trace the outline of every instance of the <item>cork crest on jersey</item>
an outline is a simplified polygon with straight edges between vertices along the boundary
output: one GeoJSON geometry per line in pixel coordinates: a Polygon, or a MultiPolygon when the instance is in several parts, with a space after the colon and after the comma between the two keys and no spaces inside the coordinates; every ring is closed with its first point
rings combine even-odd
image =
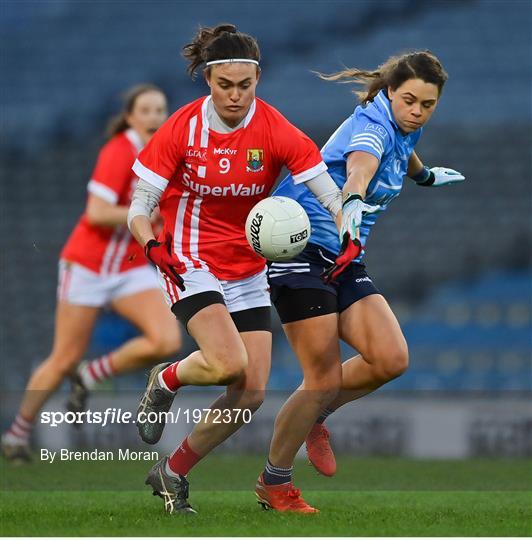
{"type": "Polygon", "coordinates": [[[263,149],[247,149],[247,164],[246,171],[254,173],[262,171],[264,168],[264,153],[263,149]]]}

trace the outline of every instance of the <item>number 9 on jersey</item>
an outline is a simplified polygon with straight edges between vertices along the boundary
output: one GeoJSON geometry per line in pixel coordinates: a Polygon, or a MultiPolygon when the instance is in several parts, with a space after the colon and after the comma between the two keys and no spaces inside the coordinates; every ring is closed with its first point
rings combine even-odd
{"type": "Polygon", "coordinates": [[[245,228],[247,240],[256,253],[270,261],[283,261],[290,260],[301,252],[307,244],[311,231],[309,219],[303,207],[296,201],[287,197],[273,196],[262,200],[253,207],[247,218],[245,228]]]}

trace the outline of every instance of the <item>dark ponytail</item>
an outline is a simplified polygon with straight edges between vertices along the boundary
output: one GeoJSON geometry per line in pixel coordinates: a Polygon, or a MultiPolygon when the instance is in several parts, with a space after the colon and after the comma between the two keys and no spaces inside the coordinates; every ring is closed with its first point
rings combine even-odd
{"type": "Polygon", "coordinates": [[[109,138],[130,128],[126,118],[133,110],[138,97],[145,93],[152,92],[158,92],[164,95],[164,93],[160,88],[153,84],[149,83],[145,83],[134,86],[128,89],[123,96],[123,107],[121,112],[112,118],[108,123],[106,130],[106,134],[109,138]]]}
{"type": "Polygon", "coordinates": [[[362,85],[364,89],[354,91],[361,103],[365,104],[373,100],[380,90],[390,87],[395,90],[408,80],[416,78],[437,85],[440,96],[448,76],[442,65],[436,56],[428,51],[419,51],[391,57],[375,70],[369,71],[351,68],[329,75],[317,74],[324,80],[358,84],[362,85]]]}
{"type": "Polygon", "coordinates": [[[229,24],[220,24],[213,28],[209,27],[200,27],[198,30],[191,43],[186,44],[182,49],[182,53],[185,59],[189,60],[187,71],[192,78],[194,78],[198,67],[202,64],[210,61],[234,58],[239,58],[260,61],[260,52],[258,44],[255,38],[241,32],[237,31],[236,26],[229,24]]]}

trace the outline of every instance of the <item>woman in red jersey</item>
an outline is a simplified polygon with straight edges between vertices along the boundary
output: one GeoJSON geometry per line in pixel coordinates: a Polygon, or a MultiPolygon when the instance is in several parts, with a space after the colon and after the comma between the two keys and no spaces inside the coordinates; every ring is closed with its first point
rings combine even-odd
{"type": "Polygon", "coordinates": [[[74,388],[69,400],[69,407],[73,410],[83,409],[88,390],[95,384],[110,376],[139,368],[176,352],[180,345],[179,326],[168,311],[158,285],[155,270],[148,264],[139,245],[132,237],[127,228],[127,214],[133,191],[138,180],[131,169],[138,153],[168,116],[165,94],[154,85],[146,84],[134,87],[127,93],[123,112],[111,122],[109,129],[111,137],[101,150],[88,187],[88,198],[85,212],[71,234],[60,255],[54,340],[51,354],[35,370],[29,381],[17,416],[7,432],[2,435],[1,447],[5,456],[10,460],[26,461],[30,459],[29,441],[35,417],[45,402],[77,366],[89,342],[94,325],[102,308],[108,305],[118,314],[134,324],[141,332],[141,336],[131,339],[109,354],[80,366],[74,374],[74,388]]]}
{"type": "MultiPolygon", "coordinates": [[[[250,414],[260,406],[269,374],[271,357],[270,298],[264,262],[246,242],[244,223],[251,208],[269,193],[283,165],[291,171],[294,182],[304,183],[334,215],[341,208],[340,192],[328,174],[316,145],[272,107],[254,96],[260,75],[258,46],[254,38],[237,31],[233,25],[221,25],[215,28],[201,28],[191,43],[184,47],[184,55],[190,62],[188,70],[192,76],[200,65],[211,93],[179,109],[160,129],[139,156],[133,169],[140,178],[128,217],[130,229],[159,271],[160,281],[171,309],[197,343],[200,348],[178,363],[153,367],[138,413],[137,426],[144,441],[153,444],[160,439],[164,426],[163,413],[169,410],[177,390],[183,385],[226,385],[228,390],[210,407],[214,411],[229,411],[229,422],[216,422],[217,414],[205,415],[174,453],[155,464],[145,481],[163,498],[167,512],[194,512],[188,502],[188,483],[185,476],[198,461],[246,422],[246,415],[238,415],[236,409],[244,409],[250,414]],[[151,209],[158,204],[164,220],[164,231],[156,241],[149,219],[151,209]]],[[[313,511],[290,487],[285,495],[292,511],[313,511]]]]}

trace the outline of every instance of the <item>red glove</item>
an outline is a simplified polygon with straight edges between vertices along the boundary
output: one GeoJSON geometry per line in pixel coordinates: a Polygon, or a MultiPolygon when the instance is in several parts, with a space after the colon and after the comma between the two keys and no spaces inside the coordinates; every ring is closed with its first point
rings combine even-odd
{"type": "Polygon", "coordinates": [[[322,280],[327,284],[337,279],[340,275],[349,265],[353,260],[359,256],[363,249],[360,241],[356,238],[352,241],[349,233],[345,231],[340,251],[340,252],[335,261],[335,263],[325,270],[321,275],[322,280]]]}
{"type": "Polygon", "coordinates": [[[178,274],[186,272],[186,267],[175,255],[172,250],[172,235],[167,231],[164,242],[159,242],[154,239],[148,241],[144,248],[146,257],[160,269],[164,273],[183,291],[185,290],[184,279],[178,274]]]}

